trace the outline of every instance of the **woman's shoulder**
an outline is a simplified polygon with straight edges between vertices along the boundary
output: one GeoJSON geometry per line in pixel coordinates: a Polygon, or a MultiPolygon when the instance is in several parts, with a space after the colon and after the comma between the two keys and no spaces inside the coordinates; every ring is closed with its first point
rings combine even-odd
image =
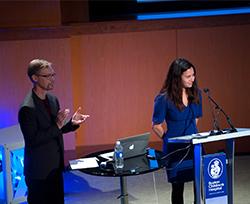
{"type": "Polygon", "coordinates": [[[167,101],[168,100],[168,96],[167,93],[159,93],[157,96],[156,94],[155,101],[158,100],[163,100],[167,101]]]}
{"type": "Polygon", "coordinates": [[[199,87],[197,91],[200,96],[202,93],[202,91],[199,87]]]}
{"type": "Polygon", "coordinates": [[[201,103],[202,97],[202,91],[203,90],[199,89],[198,89],[197,93],[198,91],[198,96],[201,103]]]}
{"type": "Polygon", "coordinates": [[[163,104],[168,104],[169,102],[169,97],[167,93],[159,93],[155,98],[154,102],[160,104],[158,103],[163,104]]]}

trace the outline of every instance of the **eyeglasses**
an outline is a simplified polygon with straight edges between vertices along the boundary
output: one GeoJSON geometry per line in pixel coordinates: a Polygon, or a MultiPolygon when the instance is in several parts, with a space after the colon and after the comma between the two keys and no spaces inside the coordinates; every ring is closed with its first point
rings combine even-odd
{"type": "Polygon", "coordinates": [[[53,76],[53,79],[56,75],[56,73],[52,73],[54,74],[35,74],[38,76],[46,78],[52,78],[53,76]]]}

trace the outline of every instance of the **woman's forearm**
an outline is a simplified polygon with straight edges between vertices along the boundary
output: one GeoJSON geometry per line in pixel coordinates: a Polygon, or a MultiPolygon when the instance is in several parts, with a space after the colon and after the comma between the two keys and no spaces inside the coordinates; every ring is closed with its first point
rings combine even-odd
{"type": "Polygon", "coordinates": [[[164,135],[164,131],[165,132],[163,127],[162,124],[155,124],[157,125],[153,124],[152,127],[153,131],[157,134],[156,135],[162,139],[164,135]]]}

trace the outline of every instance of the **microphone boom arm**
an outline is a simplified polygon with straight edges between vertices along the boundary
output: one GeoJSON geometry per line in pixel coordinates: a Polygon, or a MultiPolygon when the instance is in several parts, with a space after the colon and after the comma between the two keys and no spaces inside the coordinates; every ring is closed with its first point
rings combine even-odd
{"type": "Polygon", "coordinates": [[[211,102],[212,101],[214,103],[215,107],[215,109],[217,109],[221,112],[222,112],[226,119],[228,124],[229,124],[230,128],[231,128],[231,132],[237,132],[237,131],[233,124],[232,123],[230,118],[224,111],[216,102],[210,95],[209,92],[209,88],[208,90],[207,88],[203,90],[207,95],[211,102]]]}

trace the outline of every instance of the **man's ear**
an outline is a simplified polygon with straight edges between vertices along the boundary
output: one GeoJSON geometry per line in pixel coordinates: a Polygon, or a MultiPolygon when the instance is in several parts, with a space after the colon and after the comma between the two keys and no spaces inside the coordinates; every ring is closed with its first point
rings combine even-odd
{"type": "Polygon", "coordinates": [[[37,82],[38,81],[38,77],[36,75],[32,75],[32,77],[31,77],[33,82],[37,82]]]}

